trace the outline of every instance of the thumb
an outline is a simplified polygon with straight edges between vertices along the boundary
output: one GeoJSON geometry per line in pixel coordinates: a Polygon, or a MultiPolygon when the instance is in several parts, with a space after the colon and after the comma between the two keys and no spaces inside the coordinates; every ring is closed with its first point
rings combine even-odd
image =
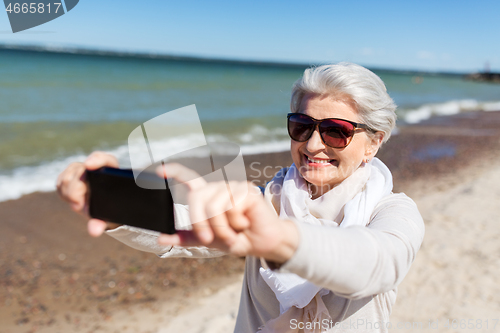
{"type": "Polygon", "coordinates": [[[197,173],[193,170],[186,167],[178,163],[168,163],[160,166],[156,169],[157,175],[161,177],[175,180],[177,183],[181,183],[187,186],[191,190],[195,190],[203,187],[206,185],[206,181],[197,173]]]}

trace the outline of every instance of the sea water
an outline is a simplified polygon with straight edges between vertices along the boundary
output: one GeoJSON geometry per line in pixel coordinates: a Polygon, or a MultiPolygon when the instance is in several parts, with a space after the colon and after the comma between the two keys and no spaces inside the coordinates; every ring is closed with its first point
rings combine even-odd
{"type": "MultiPolygon", "coordinates": [[[[207,141],[212,142],[229,140],[240,145],[244,155],[289,150],[289,140],[286,129],[286,115],[289,111],[290,92],[293,84],[301,75],[306,66],[265,65],[110,56],[68,53],[40,52],[0,49],[0,201],[17,198],[30,192],[54,190],[56,177],[70,162],[83,160],[88,153],[95,150],[104,150],[116,155],[124,168],[129,165],[127,139],[131,131],[145,121],[169,111],[192,104],[196,105],[207,141]]],[[[500,110],[500,85],[465,81],[459,76],[426,75],[420,76],[410,73],[373,70],[382,78],[398,107],[398,124],[418,122],[434,115],[449,115],[465,111],[486,110],[500,110]]],[[[188,146],[191,139],[188,133],[156,144],[188,146]]]]}

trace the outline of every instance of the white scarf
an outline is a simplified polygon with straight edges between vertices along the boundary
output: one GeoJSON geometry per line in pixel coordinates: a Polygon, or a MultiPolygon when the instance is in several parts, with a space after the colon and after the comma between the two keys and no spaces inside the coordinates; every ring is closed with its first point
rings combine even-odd
{"type": "MultiPolygon", "coordinates": [[[[279,217],[285,219],[294,219],[301,222],[329,227],[335,227],[366,226],[370,221],[370,217],[375,207],[381,199],[390,194],[392,190],[392,176],[389,170],[378,158],[374,158],[370,163],[362,165],[350,176],[341,183],[317,199],[312,200],[308,190],[308,186],[293,163],[284,178],[279,203],[279,217]]],[[[260,267],[260,274],[275,294],[280,304],[280,316],[266,323],[259,333],[270,332],[295,332],[290,327],[290,319],[306,322],[318,321],[321,323],[323,319],[331,319],[327,309],[321,297],[329,293],[329,290],[320,287],[292,273],[280,273],[260,267]]],[[[318,332],[313,329],[305,332],[318,332]]]]}

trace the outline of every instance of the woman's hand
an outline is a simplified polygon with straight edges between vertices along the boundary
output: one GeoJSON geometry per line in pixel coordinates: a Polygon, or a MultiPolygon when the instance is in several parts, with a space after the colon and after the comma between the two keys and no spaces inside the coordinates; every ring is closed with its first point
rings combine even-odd
{"type": "MultiPolygon", "coordinates": [[[[84,178],[86,169],[91,170],[95,170],[105,166],[118,168],[118,160],[113,156],[103,152],[94,152],[88,157],[84,163],[72,163],[58,176],[57,183],[57,190],[62,199],[68,202],[74,211],[88,215],[87,193],[88,189],[84,178]]],[[[118,226],[109,224],[103,221],[95,219],[90,219],[88,223],[88,230],[89,234],[95,237],[100,236],[105,230],[118,226]]]]}
{"type": "Polygon", "coordinates": [[[193,246],[200,245],[218,248],[238,256],[250,255],[267,259],[276,263],[284,263],[294,254],[299,242],[298,230],[293,222],[280,219],[272,208],[264,199],[260,191],[249,182],[231,183],[231,194],[233,199],[227,195],[228,187],[225,182],[207,183],[201,178],[193,179],[192,171],[178,164],[167,164],[160,173],[187,185],[189,189],[188,200],[191,221],[199,221],[192,224],[192,231],[179,231],[173,235],[162,235],[159,239],[159,243],[163,245],[193,246]],[[232,200],[237,200],[236,206],[232,208],[232,200]]]}

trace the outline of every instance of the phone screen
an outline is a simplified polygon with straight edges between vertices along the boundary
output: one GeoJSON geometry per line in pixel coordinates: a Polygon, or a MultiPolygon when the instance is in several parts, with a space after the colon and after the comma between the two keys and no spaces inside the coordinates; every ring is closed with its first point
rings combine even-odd
{"type": "Polygon", "coordinates": [[[128,225],[169,234],[175,233],[174,211],[173,200],[166,180],[161,178],[154,174],[140,175],[147,178],[150,177],[151,181],[158,182],[160,178],[165,184],[165,189],[149,189],[141,188],[136,184],[132,170],[106,167],[92,171],[86,170],[86,179],[89,186],[89,213],[91,217],[109,222],[128,225]]]}

